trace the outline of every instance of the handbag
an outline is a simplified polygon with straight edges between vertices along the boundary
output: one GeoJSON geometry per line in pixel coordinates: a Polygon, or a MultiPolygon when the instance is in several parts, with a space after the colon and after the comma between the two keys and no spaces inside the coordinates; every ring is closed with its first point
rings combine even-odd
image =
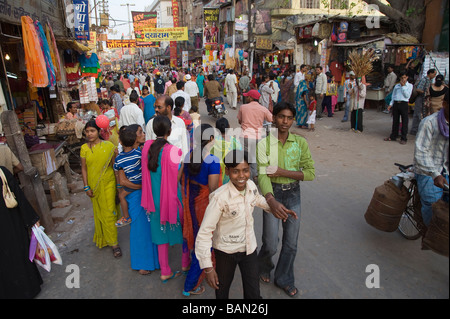
{"type": "Polygon", "coordinates": [[[0,169],[0,176],[2,180],[3,188],[3,196],[5,204],[7,208],[14,208],[18,206],[18,203],[13,192],[11,191],[7,182],[6,176],[4,174],[2,169],[0,169]]]}

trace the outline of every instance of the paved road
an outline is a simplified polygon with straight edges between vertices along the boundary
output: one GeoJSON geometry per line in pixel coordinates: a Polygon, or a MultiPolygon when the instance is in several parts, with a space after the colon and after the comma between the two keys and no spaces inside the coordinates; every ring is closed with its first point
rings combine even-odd
{"type": "MultiPolygon", "coordinates": [[[[363,216],[372,197],[374,189],[396,172],[395,162],[407,164],[412,162],[414,146],[412,137],[405,146],[395,142],[384,142],[383,138],[389,135],[391,124],[391,116],[368,109],[364,114],[365,131],[361,134],[351,133],[349,123],[341,123],[342,112],[337,112],[333,118],[325,118],[317,123],[315,133],[295,128],[293,131],[306,137],[316,164],[316,181],[301,183],[302,200],[301,227],[298,252],[295,263],[296,285],[299,290],[298,299],[358,299],[449,298],[449,259],[432,252],[420,250],[420,241],[407,241],[398,232],[388,233],[379,231],[366,224],[363,216]],[[380,288],[366,288],[366,278],[373,273],[365,271],[368,265],[378,265],[380,277],[380,288]]],[[[79,203],[74,212],[76,226],[70,235],[64,234],[56,239],[61,247],[64,266],[54,266],[50,274],[42,272],[44,281],[39,299],[54,298],[114,298],[159,299],[164,298],[194,300],[215,298],[213,290],[208,286],[202,296],[185,297],[181,295],[184,282],[182,277],[165,284],[161,284],[158,271],[149,276],[141,276],[130,268],[129,253],[129,227],[120,228],[119,239],[124,256],[118,260],[114,259],[110,249],[98,250],[92,242],[93,232],[92,209],[83,194],[73,195],[73,202],[79,203]],[[66,288],[66,267],[70,264],[76,264],[80,270],[80,289],[70,289],[66,288]]],[[[264,299],[291,299],[272,284],[261,284],[261,293],[264,299]]],[[[181,269],[181,246],[176,246],[170,249],[170,258],[172,269],[181,269]]],[[[231,292],[231,298],[242,299],[242,292],[240,274],[237,269],[231,292]]],[[[255,210],[255,226],[259,247],[262,228],[261,210],[255,210]]],[[[228,117],[233,128],[237,126],[236,111],[230,110],[228,117]]],[[[205,114],[205,107],[201,105],[202,120],[213,123],[205,114]]]]}

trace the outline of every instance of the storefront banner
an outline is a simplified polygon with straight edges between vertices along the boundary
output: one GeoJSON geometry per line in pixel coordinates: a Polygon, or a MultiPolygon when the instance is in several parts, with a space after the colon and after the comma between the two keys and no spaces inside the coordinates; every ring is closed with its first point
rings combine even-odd
{"type": "Polygon", "coordinates": [[[219,32],[219,28],[218,28],[220,9],[218,8],[205,8],[204,11],[204,20],[203,39],[203,43],[204,45],[209,44],[218,43],[219,32]]]}
{"type": "Polygon", "coordinates": [[[258,37],[256,37],[256,49],[269,50],[271,50],[273,45],[272,40],[268,38],[258,37]]]}
{"type": "Polygon", "coordinates": [[[187,26],[174,28],[153,28],[144,30],[144,36],[147,41],[189,41],[188,30],[187,26]]]}
{"type": "Polygon", "coordinates": [[[75,40],[90,40],[89,23],[89,0],[73,0],[74,8],[74,20],[75,40]]]}
{"type": "Polygon", "coordinates": [[[113,49],[116,48],[135,48],[136,46],[136,41],[134,40],[107,40],[106,43],[107,48],[113,49]]]}
{"type": "Polygon", "coordinates": [[[69,9],[73,6],[72,0],[65,0],[61,1],[53,0],[0,0],[0,21],[3,22],[12,24],[21,25],[21,16],[30,16],[34,21],[38,20],[44,25],[48,22],[52,27],[55,36],[64,36],[67,28],[73,28],[73,24],[68,24],[64,17],[64,6],[66,9],[66,13],[70,21],[74,20],[73,15],[73,10],[69,9]]]}
{"type": "Polygon", "coordinates": [[[157,12],[142,12],[132,11],[131,14],[132,15],[134,32],[138,47],[159,47],[159,42],[146,42],[147,40],[145,39],[144,32],[145,29],[156,28],[157,24],[157,12]]]}
{"type": "Polygon", "coordinates": [[[134,48],[139,47],[137,48],[150,47],[154,47],[154,42],[136,42],[136,40],[107,40],[106,42],[107,48],[113,49],[114,48],[134,48]]]}
{"type": "Polygon", "coordinates": [[[182,54],[182,67],[184,68],[188,68],[188,51],[183,51],[182,54]]]}
{"type": "MultiPolygon", "coordinates": [[[[175,41],[170,41],[170,66],[173,67],[178,67],[177,46],[177,42],[175,41]]],[[[174,29],[179,27],[179,6],[178,1],[174,0],[172,0],[172,7],[173,25],[174,29]]]]}

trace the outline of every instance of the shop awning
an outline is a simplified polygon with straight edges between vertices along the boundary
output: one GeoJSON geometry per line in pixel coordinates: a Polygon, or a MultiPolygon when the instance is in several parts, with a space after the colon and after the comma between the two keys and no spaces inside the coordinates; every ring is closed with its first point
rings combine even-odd
{"type": "Polygon", "coordinates": [[[91,48],[88,47],[74,40],[64,39],[56,39],[57,45],[59,48],[64,49],[69,49],[74,50],[80,53],[91,51],[91,48]]]}
{"type": "Polygon", "coordinates": [[[360,41],[341,43],[333,43],[333,47],[350,47],[361,46],[374,42],[381,41],[385,39],[385,36],[380,36],[380,37],[369,39],[360,41]]]}

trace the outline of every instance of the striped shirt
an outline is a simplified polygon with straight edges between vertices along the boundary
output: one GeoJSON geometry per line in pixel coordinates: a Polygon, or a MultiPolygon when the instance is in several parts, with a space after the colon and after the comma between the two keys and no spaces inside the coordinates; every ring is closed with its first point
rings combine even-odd
{"type": "Polygon", "coordinates": [[[415,171],[417,174],[430,176],[434,179],[442,173],[447,174],[449,173],[449,140],[444,137],[440,132],[438,124],[438,116],[439,112],[436,112],[421,121],[415,142],[414,163],[415,171]]]}
{"type": "Polygon", "coordinates": [[[124,171],[125,175],[129,181],[135,184],[142,184],[142,173],[141,160],[142,154],[140,149],[134,149],[128,152],[122,152],[116,157],[113,169],[117,171],[121,169],[124,171]]]}

